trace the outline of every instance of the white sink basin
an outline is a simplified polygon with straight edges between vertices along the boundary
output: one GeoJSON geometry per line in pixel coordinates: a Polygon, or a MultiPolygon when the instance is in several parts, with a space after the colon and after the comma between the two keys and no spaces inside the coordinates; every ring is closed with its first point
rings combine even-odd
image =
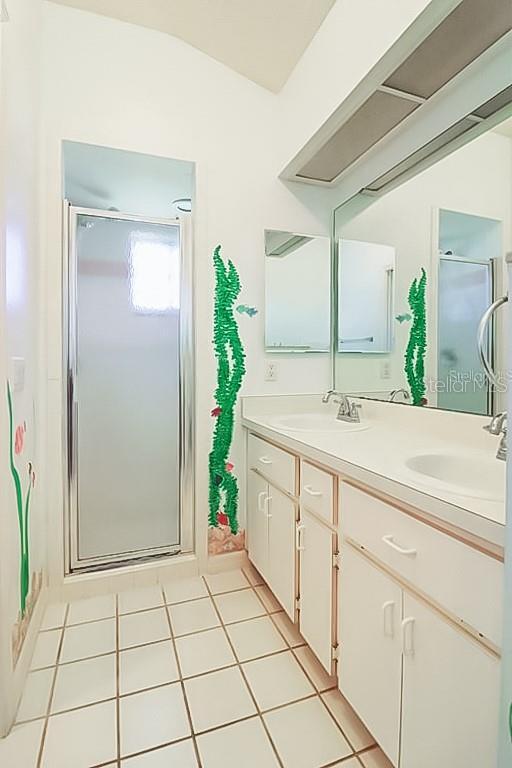
{"type": "Polygon", "coordinates": [[[405,462],[408,469],[412,470],[423,485],[427,484],[431,487],[443,488],[457,495],[483,499],[491,501],[503,501],[505,497],[505,463],[491,456],[470,454],[429,453],[413,456],[405,462]]]}
{"type": "Polygon", "coordinates": [[[363,422],[359,423],[346,422],[338,419],[331,413],[322,413],[313,412],[309,413],[302,413],[277,416],[269,419],[269,423],[273,426],[280,429],[288,431],[305,432],[337,432],[341,433],[365,430],[369,428],[369,425],[363,422]]]}

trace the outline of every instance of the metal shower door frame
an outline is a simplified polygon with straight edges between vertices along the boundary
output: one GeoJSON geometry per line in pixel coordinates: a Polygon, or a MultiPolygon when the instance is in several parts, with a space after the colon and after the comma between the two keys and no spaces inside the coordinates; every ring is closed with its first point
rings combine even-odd
{"type": "Polygon", "coordinates": [[[195,478],[194,474],[195,426],[195,404],[193,270],[191,216],[186,214],[176,219],[164,219],[110,211],[72,206],[67,200],[63,203],[63,252],[62,289],[63,303],[63,427],[64,537],[65,573],[101,570],[194,551],[195,478]],[[80,215],[101,218],[174,227],[179,229],[181,275],[180,279],[179,358],[179,544],[89,558],[80,558],[79,550],[77,448],[78,426],[78,400],[75,396],[77,375],[77,222],[80,215]]]}

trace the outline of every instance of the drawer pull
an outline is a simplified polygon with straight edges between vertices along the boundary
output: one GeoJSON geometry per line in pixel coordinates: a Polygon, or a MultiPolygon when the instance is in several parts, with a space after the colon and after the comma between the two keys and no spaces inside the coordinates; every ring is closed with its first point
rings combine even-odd
{"type": "Polygon", "coordinates": [[[304,551],[305,547],[303,543],[302,542],[302,533],[305,529],[305,525],[299,523],[296,527],[296,547],[297,551],[304,551]]]}
{"type": "Polygon", "coordinates": [[[263,513],[263,506],[265,497],[269,498],[268,497],[268,495],[266,491],[261,491],[263,492],[258,493],[257,501],[257,505],[258,511],[263,513]]]}
{"type": "Polygon", "coordinates": [[[415,621],[414,617],[410,617],[402,620],[402,648],[404,656],[414,656],[414,634],[413,632],[415,621]]]}
{"type": "Polygon", "coordinates": [[[311,485],[304,485],[303,490],[308,494],[313,497],[319,497],[323,495],[324,494],[320,491],[315,491],[311,485]]]}
{"type": "Polygon", "coordinates": [[[417,550],[413,548],[404,548],[399,545],[394,541],[394,537],[391,535],[386,535],[382,537],[382,541],[391,548],[401,554],[407,556],[414,556],[417,554],[417,550]]]}
{"type": "Polygon", "coordinates": [[[394,615],[395,601],[388,601],[383,604],[382,608],[383,612],[383,630],[384,636],[392,638],[394,637],[394,615]]]}
{"type": "Polygon", "coordinates": [[[265,456],[261,456],[263,457],[259,457],[259,461],[263,464],[266,465],[270,465],[272,464],[272,460],[265,456]]]}

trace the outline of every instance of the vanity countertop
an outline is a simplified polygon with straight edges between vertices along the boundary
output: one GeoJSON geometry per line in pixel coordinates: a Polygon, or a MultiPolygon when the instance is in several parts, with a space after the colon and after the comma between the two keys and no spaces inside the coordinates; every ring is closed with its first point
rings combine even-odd
{"type": "Polygon", "coordinates": [[[334,403],[322,404],[321,395],[278,396],[244,397],[242,404],[242,425],[252,432],[270,440],[295,453],[329,467],[340,475],[369,486],[500,548],[504,546],[505,520],[505,489],[506,463],[495,458],[499,438],[488,434],[483,428],[490,420],[486,417],[352,398],[361,405],[361,429],[354,429],[350,424],[345,431],[342,423],[339,430],[289,429],[286,416],[294,414],[311,414],[312,420],[330,415],[335,420],[338,406],[334,403]],[[413,470],[409,465],[425,459],[441,467],[452,464],[457,480],[456,484],[448,483],[413,470]],[[481,478],[484,492],[474,492],[481,478]]]}

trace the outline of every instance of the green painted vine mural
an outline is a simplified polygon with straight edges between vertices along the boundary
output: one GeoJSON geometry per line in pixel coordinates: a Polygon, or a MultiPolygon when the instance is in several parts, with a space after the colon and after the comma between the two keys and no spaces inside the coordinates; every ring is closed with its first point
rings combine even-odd
{"type": "Polygon", "coordinates": [[[35,483],[35,473],[32,463],[28,461],[27,468],[28,478],[26,482],[26,490],[23,492],[23,484],[15,460],[15,456],[19,456],[23,453],[26,433],[26,423],[20,424],[14,430],[13,408],[11,391],[9,382],[7,382],[7,392],[9,423],[9,458],[10,470],[14,486],[18,520],[20,547],[20,616],[24,616],[27,604],[27,599],[30,589],[30,558],[29,535],[29,520],[31,493],[35,483]]]}
{"type": "Polygon", "coordinates": [[[425,358],[427,342],[426,329],[426,289],[427,279],[425,269],[422,268],[420,279],[415,278],[412,282],[409,290],[408,301],[412,316],[412,323],[405,355],[405,372],[409,386],[413,405],[422,405],[426,403],[425,396],[426,392],[425,375],[425,358]]]}
{"type": "Polygon", "coordinates": [[[217,246],[214,251],[213,260],[215,275],[214,325],[213,343],[217,361],[217,385],[214,396],[216,405],[211,414],[216,420],[214,429],[212,449],[209,456],[209,523],[211,527],[228,526],[232,534],[237,534],[239,529],[238,516],[238,482],[233,470],[233,464],[228,460],[232,442],[236,402],[245,372],[245,355],[233,309],[241,290],[240,280],[234,264],[230,261],[225,264],[221,255],[221,247],[217,246]]]}

